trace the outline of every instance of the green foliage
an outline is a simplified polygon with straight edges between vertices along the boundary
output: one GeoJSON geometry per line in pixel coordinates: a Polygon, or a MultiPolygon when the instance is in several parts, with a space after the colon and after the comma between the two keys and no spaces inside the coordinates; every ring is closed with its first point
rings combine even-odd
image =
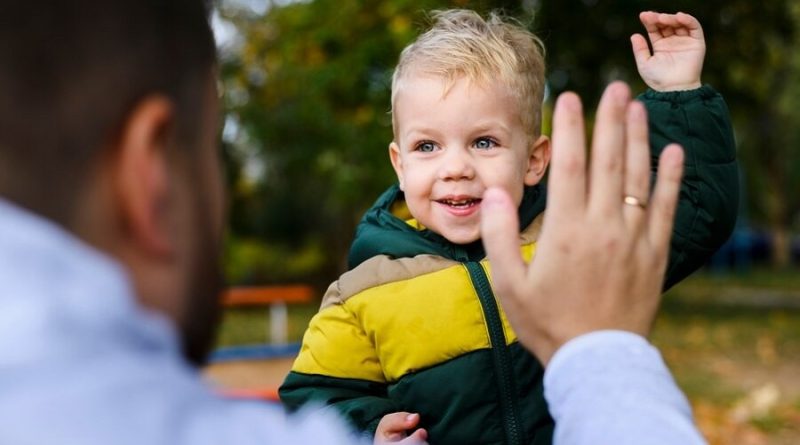
{"type": "MultiPolygon", "coordinates": [[[[800,1],[782,0],[756,2],[748,0],[711,0],[700,2],[688,0],[634,0],[607,2],[592,0],[543,0],[537,12],[536,31],[541,34],[548,49],[549,83],[554,95],[566,90],[576,90],[588,104],[594,104],[608,81],[620,79],[642,87],[630,50],[629,35],[644,32],[638,21],[638,12],[645,10],[671,12],[684,11],[697,17],[702,24],[707,42],[707,53],[703,80],[722,92],[732,111],[746,190],[743,214],[752,217],[750,222],[779,232],[788,230],[800,210],[800,153],[800,111],[797,106],[800,95],[800,44],[797,29],[800,18],[800,1]]],[[[788,246],[782,246],[780,253],[788,256],[788,246]]]]}
{"type": "MultiPolygon", "coordinates": [[[[796,29],[800,16],[800,2],[793,0],[755,2],[748,0],[622,0],[611,2],[592,0],[419,0],[319,0],[300,2],[274,2],[263,16],[223,3],[221,15],[236,26],[244,44],[223,60],[222,71],[226,111],[240,132],[226,149],[231,187],[231,227],[236,239],[256,240],[285,259],[313,245],[326,258],[298,275],[320,282],[333,279],[344,269],[344,260],[357,220],[381,191],[395,180],[387,155],[387,146],[392,137],[390,109],[390,77],[400,50],[426,26],[426,10],[466,6],[483,12],[500,7],[530,23],[547,45],[549,101],[566,89],[577,91],[592,110],[605,84],[614,79],[629,81],[638,92],[643,90],[631,53],[629,35],[643,31],[637,17],[640,10],[685,11],[695,15],[703,25],[708,47],[703,79],[722,92],[731,108],[744,172],[745,212],[754,224],[786,232],[800,210],[800,125],[800,41],[796,29]],[[255,165],[261,174],[246,174],[255,165]]],[[[230,272],[236,280],[256,276],[282,281],[272,266],[259,272],[230,272]]],[[[545,132],[550,123],[545,114],[545,132]]]]}
{"type": "MultiPolygon", "coordinates": [[[[251,238],[238,238],[231,236],[227,241],[228,248],[226,253],[225,270],[225,275],[231,283],[242,284],[286,283],[291,282],[307,282],[314,273],[324,266],[327,260],[327,254],[320,243],[311,241],[299,246],[289,246],[279,243],[267,243],[262,240],[251,238]]],[[[318,283],[322,286],[327,283],[318,283]]]]}
{"type": "MultiPolygon", "coordinates": [[[[391,76],[399,53],[425,25],[425,11],[445,7],[468,7],[485,10],[501,6],[514,10],[517,2],[501,1],[490,2],[440,1],[318,0],[271,7],[263,17],[235,8],[222,8],[221,15],[236,25],[245,42],[237,52],[223,61],[222,76],[226,95],[225,104],[229,118],[238,124],[242,134],[226,151],[234,172],[230,172],[232,195],[232,229],[238,238],[256,239],[270,247],[262,247],[262,252],[273,250],[290,259],[293,249],[314,244],[327,255],[327,260],[306,271],[310,280],[335,278],[344,268],[344,260],[355,226],[363,212],[395,178],[388,159],[388,145],[392,138],[390,107],[391,76]],[[263,165],[263,175],[253,178],[240,173],[254,159],[263,165]]],[[[229,277],[235,282],[247,276],[236,263],[230,267],[229,277]]],[[[252,268],[261,269],[268,263],[265,252],[252,268]]],[[[271,268],[259,274],[277,274],[280,269],[271,268]]]]}

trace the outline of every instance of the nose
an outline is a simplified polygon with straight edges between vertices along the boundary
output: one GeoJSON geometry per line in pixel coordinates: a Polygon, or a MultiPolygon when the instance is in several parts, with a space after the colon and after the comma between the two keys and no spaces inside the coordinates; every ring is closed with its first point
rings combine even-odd
{"type": "Polygon", "coordinates": [[[472,158],[466,150],[456,149],[447,149],[444,156],[441,159],[441,164],[439,167],[439,179],[447,181],[462,180],[466,180],[474,178],[475,172],[472,162],[472,158]]]}

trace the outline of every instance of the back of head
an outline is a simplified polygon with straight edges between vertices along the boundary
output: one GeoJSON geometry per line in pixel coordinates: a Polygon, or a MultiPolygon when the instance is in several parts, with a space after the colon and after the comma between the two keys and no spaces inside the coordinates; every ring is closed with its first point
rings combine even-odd
{"type": "Polygon", "coordinates": [[[523,125],[533,134],[539,134],[541,123],[541,105],[543,100],[545,73],[544,47],[541,41],[518,22],[493,12],[486,19],[473,11],[457,9],[433,12],[434,23],[431,28],[403,50],[393,78],[392,93],[392,103],[394,108],[396,96],[405,76],[420,74],[442,77],[445,82],[445,93],[454,82],[462,76],[478,84],[485,84],[495,80],[501,82],[518,102],[523,125]]]}
{"type": "Polygon", "coordinates": [[[3,0],[0,4],[0,156],[0,196],[62,224],[69,225],[76,202],[87,182],[91,167],[111,147],[128,114],[138,101],[150,94],[162,94],[174,102],[176,118],[177,145],[192,146],[205,86],[210,81],[215,58],[215,46],[207,18],[208,6],[201,0],[71,0],[21,1],[3,0]]]}

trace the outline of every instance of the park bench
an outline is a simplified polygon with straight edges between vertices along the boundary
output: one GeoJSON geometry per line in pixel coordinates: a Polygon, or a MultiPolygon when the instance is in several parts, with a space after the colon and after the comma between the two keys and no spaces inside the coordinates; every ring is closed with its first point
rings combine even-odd
{"type": "Polygon", "coordinates": [[[222,294],[222,303],[224,307],[268,306],[269,330],[266,335],[270,344],[277,345],[283,345],[288,343],[288,304],[306,304],[311,302],[314,294],[314,289],[306,285],[281,285],[277,286],[264,286],[238,287],[230,288],[222,294]]]}
{"type": "MultiPolygon", "coordinates": [[[[313,302],[315,291],[310,285],[285,285],[234,287],[227,290],[221,295],[221,303],[224,308],[259,307],[266,307],[267,311],[265,315],[268,321],[265,331],[266,342],[262,344],[234,346],[220,348],[213,352],[211,359],[212,363],[282,358],[295,356],[299,351],[301,343],[290,343],[288,337],[289,326],[288,319],[288,305],[295,304],[308,304],[313,302]]],[[[230,389],[222,392],[226,397],[256,399],[272,401],[278,401],[277,387],[251,389],[230,389]]]]}

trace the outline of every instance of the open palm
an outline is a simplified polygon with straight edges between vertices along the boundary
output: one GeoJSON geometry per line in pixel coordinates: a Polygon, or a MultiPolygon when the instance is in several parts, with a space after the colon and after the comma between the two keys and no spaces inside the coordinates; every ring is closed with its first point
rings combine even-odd
{"type": "Polygon", "coordinates": [[[641,12],[640,19],[645,28],[653,50],[651,54],[646,38],[640,34],[632,35],[631,40],[634,55],[640,75],[649,87],[658,91],[673,91],[693,89],[701,86],[700,78],[705,54],[705,41],[700,23],[692,16],[684,13],[670,14],[651,12],[641,12]]]}

